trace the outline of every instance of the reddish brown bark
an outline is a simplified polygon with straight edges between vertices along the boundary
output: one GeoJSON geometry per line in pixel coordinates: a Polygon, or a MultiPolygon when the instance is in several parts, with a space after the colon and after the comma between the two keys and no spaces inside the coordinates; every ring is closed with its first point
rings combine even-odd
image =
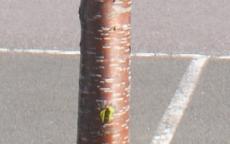
{"type": "Polygon", "coordinates": [[[80,81],[79,104],[78,127],[78,144],[129,144],[128,132],[129,114],[128,115],[129,107],[130,85],[130,41],[131,37],[130,32],[130,22],[131,0],[81,0],[80,13],[80,17],[82,28],[81,51],[81,62],[80,81]]]}

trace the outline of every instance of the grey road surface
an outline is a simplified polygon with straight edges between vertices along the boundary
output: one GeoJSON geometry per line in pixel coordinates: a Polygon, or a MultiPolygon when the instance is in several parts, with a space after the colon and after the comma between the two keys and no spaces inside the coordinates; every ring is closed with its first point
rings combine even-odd
{"type": "Polygon", "coordinates": [[[3,144],[76,144],[77,116],[77,110],[78,64],[79,63],[77,58],[69,57],[64,57],[40,56],[32,55],[0,54],[0,110],[0,143],[3,144]]]}
{"type": "Polygon", "coordinates": [[[197,90],[193,95],[192,100],[179,127],[172,143],[173,144],[230,144],[230,119],[229,121],[230,113],[230,85],[229,87],[230,77],[229,75],[230,71],[230,61],[226,61],[220,60],[221,61],[211,60],[207,66],[204,70],[203,75],[200,80],[200,82],[197,86],[197,90]]]}
{"type": "MultiPolygon", "coordinates": [[[[230,2],[225,0],[190,0],[192,1],[182,0],[178,1],[174,0],[164,1],[166,0],[133,0],[133,12],[132,16],[133,30],[133,52],[149,52],[180,53],[197,53],[213,55],[218,55],[229,54],[230,46],[230,31],[229,27],[230,23],[230,16],[229,12],[230,6],[230,2]]],[[[32,48],[51,49],[74,50],[79,50],[80,28],[78,16],[78,9],[80,0],[24,0],[0,0],[0,47],[15,48],[32,48]]]]}
{"type": "MultiPolygon", "coordinates": [[[[34,55],[17,54],[0,54],[0,88],[1,86],[0,95],[0,143],[9,144],[15,143],[20,144],[76,144],[77,120],[77,109],[79,58],[75,56],[68,57],[64,56],[34,55]]],[[[133,71],[131,106],[131,122],[130,126],[131,132],[131,143],[135,144],[150,143],[152,137],[164,112],[168,105],[186,68],[189,63],[189,59],[174,59],[154,58],[144,59],[134,58],[132,67],[133,71]]]]}

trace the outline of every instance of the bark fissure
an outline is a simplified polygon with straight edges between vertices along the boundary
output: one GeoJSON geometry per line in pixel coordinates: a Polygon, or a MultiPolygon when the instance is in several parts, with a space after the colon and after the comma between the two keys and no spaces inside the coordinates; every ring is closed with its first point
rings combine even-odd
{"type": "Polygon", "coordinates": [[[81,64],[79,88],[79,105],[78,128],[78,144],[129,144],[128,132],[129,114],[130,78],[131,80],[130,65],[131,61],[130,56],[131,51],[130,47],[131,33],[130,34],[131,26],[130,22],[131,0],[81,0],[81,5],[79,11],[82,29],[82,36],[80,45],[81,47],[81,64]]]}

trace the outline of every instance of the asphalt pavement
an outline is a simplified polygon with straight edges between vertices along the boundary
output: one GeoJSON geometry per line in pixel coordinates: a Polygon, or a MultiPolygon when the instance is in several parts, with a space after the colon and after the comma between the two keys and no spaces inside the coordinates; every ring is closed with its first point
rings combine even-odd
{"type": "MultiPolygon", "coordinates": [[[[5,52],[0,52],[0,144],[76,144],[77,122],[79,55],[60,55],[5,52]]],[[[196,0],[188,1],[184,0],[178,1],[172,0],[168,1],[152,0],[133,0],[132,27],[132,53],[141,53],[194,54],[202,54],[208,56],[214,56],[229,55],[230,45],[230,32],[229,28],[230,20],[229,10],[230,2],[223,0],[196,0]]],[[[0,0],[0,48],[13,49],[39,49],[48,50],[79,51],[80,29],[78,14],[79,0],[19,0],[0,0]]],[[[191,64],[193,58],[162,56],[152,56],[148,57],[133,57],[132,70],[131,111],[130,136],[132,144],[150,144],[155,134],[163,116],[180,85],[181,80],[191,64]]],[[[173,136],[171,144],[230,144],[230,106],[229,87],[230,59],[224,59],[210,58],[205,66],[201,68],[201,73],[195,87],[183,116],[173,136]]]]}
{"type": "MultiPolygon", "coordinates": [[[[79,56],[56,56],[44,55],[16,54],[13,53],[9,54],[0,54],[0,68],[0,85],[1,89],[0,94],[0,113],[1,117],[0,122],[0,135],[1,133],[0,143],[9,144],[15,143],[20,144],[53,144],[75,144],[77,132],[77,119],[79,64],[79,56]]],[[[130,129],[131,143],[137,144],[146,143],[150,143],[152,137],[157,126],[175,91],[186,68],[189,63],[189,59],[155,58],[149,58],[145,59],[137,58],[133,58],[132,71],[132,86],[131,109],[130,117],[131,117],[130,129]],[[147,72],[150,76],[145,76],[147,72]]]]}
{"type": "MultiPolygon", "coordinates": [[[[184,53],[196,53],[214,55],[218,55],[229,54],[230,46],[230,38],[229,34],[230,16],[229,12],[230,6],[230,2],[223,0],[190,0],[192,1],[182,0],[178,1],[174,0],[164,1],[166,0],[133,0],[132,21],[133,52],[145,52],[184,53]]],[[[24,0],[0,0],[1,5],[0,6],[0,47],[13,48],[27,48],[54,49],[79,50],[80,30],[80,24],[78,16],[78,9],[80,0],[24,0]]]]}
{"type": "Polygon", "coordinates": [[[197,86],[197,88],[192,97],[192,100],[188,107],[187,111],[186,111],[181,123],[178,128],[177,132],[172,143],[173,144],[230,144],[230,122],[229,118],[230,114],[230,96],[229,98],[230,90],[230,85],[229,87],[230,78],[229,74],[230,70],[230,61],[218,60],[210,60],[209,64],[205,67],[201,76],[200,81],[197,86]]]}

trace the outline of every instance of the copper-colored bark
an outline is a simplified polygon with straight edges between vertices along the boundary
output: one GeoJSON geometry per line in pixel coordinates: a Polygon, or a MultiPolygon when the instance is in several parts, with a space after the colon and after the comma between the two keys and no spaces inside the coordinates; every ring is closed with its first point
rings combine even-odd
{"type": "Polygon", "coordinates": [[[81,51],[81,62],[80,81],[79,104],[78,129],[78,144],[129,144],[128,131],[128,127],[129,117],[128,113],[129,109],[130,83],[130,41],[131,37],[130,32],[130,22],[131,0],[81,0],[80,16],[82,28],[81,51]]]}

